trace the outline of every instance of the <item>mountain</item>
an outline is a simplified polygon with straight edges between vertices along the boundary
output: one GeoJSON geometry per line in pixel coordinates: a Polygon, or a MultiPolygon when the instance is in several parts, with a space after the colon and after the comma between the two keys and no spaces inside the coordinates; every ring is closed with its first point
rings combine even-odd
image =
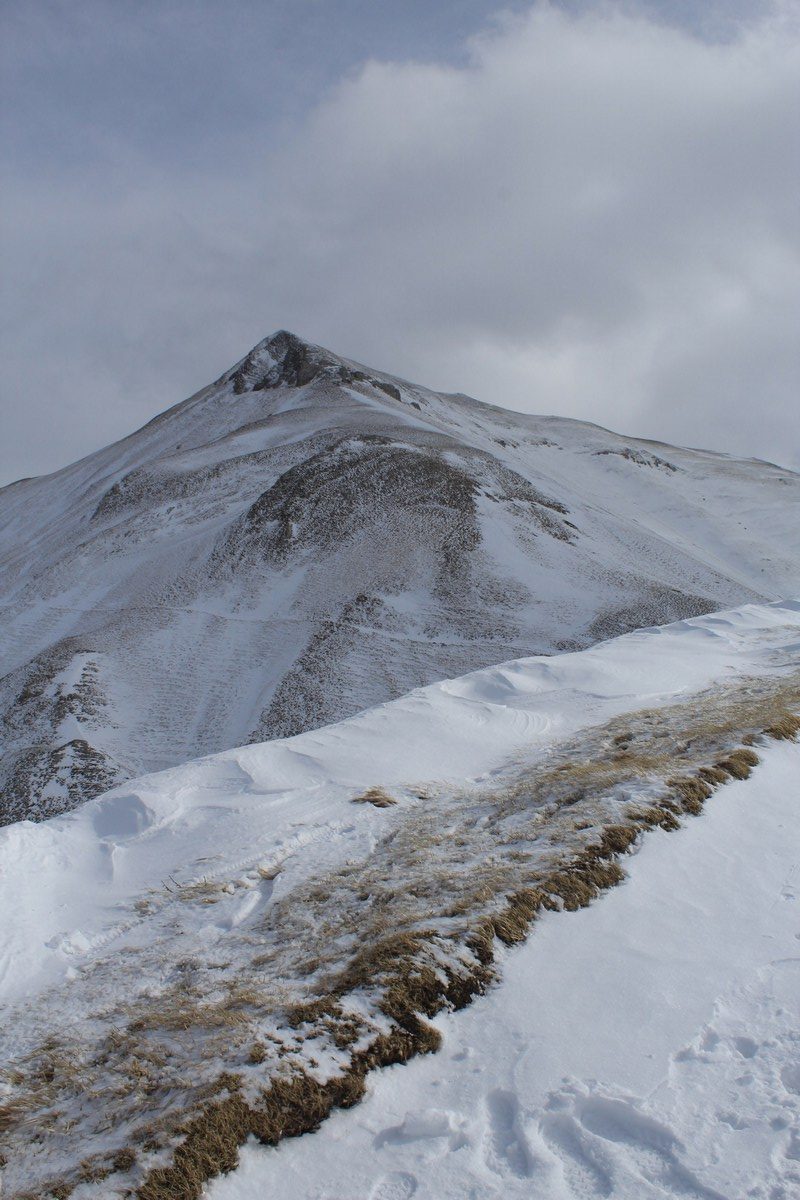
{"type": "Polygon", "coordinates": [[[66,810],[128,778],[240,744],[298,733],[339,719],[433,681],[507,659],[577,649],[637,627],[748,602],[795,594],[800,586],[800,476],[771,464],[627,438],[583,422],[513,413],[462,396],[437,393],[357,364],[281,331],[265,339],[220,379],[119,442],[49,476],[21,481],[0,490],[0,776],[3,820],[41,819],[66,810]]]}

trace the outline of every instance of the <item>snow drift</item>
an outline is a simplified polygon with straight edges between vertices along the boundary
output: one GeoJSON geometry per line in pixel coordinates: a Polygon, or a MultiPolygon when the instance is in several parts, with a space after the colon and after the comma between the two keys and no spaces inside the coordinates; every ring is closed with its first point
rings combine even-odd
{"type": "MultiPolygon", "coordinates": [[[[7,1188],[43,1192],[67,1179],[77,1200],[119,1194],[134,1184],[142,1196],[197,1195],[172,1162],[196,1120],[226,1104],[256,1113],[264,1081],[286,1090],[299,1078],[321,1098],[364,1067],[434,1047],[439,1035],[418,1016],[485,990],[499,943],[519,941],[536,911],[576,909],[622,876],[614,861],[646,827],[674,828],[722,782],[750,774],[777,710],[800,709],[800,602],[742,608],[633,633],[582,652],[514,661],[422,689],[322,730],[229,751],[119,787],[49,822],[12,824],[0,835],[1,899],[15,917],[0,930],[0,989],[9,1155],[7,1188]],[[370,804],[369,789],[380,787],[388,805],[370,804]],[[580,860],[595,874],[574,872],[580,860]],[[407,993],[419,1008],[402,1008],[407,993]]],[[[239,1135],[201,1178],[235,1164],[239,1135]]],[[[354,1090],[335,1093],[350,1104],[363,1091],[363,1071],[354,1090]]],[[[426,1137],[412,1117],[402,1137],[426,1137]]]]}

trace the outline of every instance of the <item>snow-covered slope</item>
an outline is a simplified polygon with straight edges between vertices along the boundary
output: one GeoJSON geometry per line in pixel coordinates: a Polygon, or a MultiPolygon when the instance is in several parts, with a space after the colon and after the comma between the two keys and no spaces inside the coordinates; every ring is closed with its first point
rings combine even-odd
{"type": "Polygon", "coordinates": [[[306,871],[320,874],[371,845],[375,813],[352,808],[351,796],[371,785],[409,789],[427,784],[453,785],[512,771],[514,762],[531,760],[583,728],[641,708],[672,703],[710,686],[768,674],[781,678],[800,667],[800,605],[799,601],[753,606],[630,633],[581,652],[513,661],[429,686],[325,728],[286,739],[238,748],[133,781],[46,823],[20,822],[1,831],[3,911],[15,910],[16,918],[0,927],[0,999],[28,997],[42,985],[63,981],[85,954],[125,932],[134,901],[174,876],[182,883],[228,877],[263,862],[281,861],[281,888],[292,889],[306,871]]]}
{"type": "Polygon", "coordinates": [[[655,832],[631,863],[626,884],[578,914],[546,914],[532,939],[503,961],[503,982],[465,1012],[437,1017],[443,1051],[375,1075],[359,1112],[336,1112],[317,1133],[283,1142],[277,1149],[248,1145],[239,1169],[209,1186],[207,1200],[255,1200],[274,1195],[286,1200],[583,1200],[776,1200],[800,1195],[800,1051],[797,1016],[800,999],[800,746],[786,744],[764,751],[765,761],[747,781],[733,783],[710,802],[704,817],[673,836],[655,832]]]}
{"type": "MultiPolygon", "coordinates": [[[[45,823],[20,822],[0,831],[0,905],[15,918],[0,925],[1,1058],[13,1066],[6,1079],[15,1130],[7,1174],[8,1190],[46,1192],[45,1180],[75,1177],[77,1159],[122,1162],[131,1145],[139,1175],[168,1156],[182,1107],[195,1108],[236,1076],[246,1090],[271,1071],[313,1070],[325,1078],[343,1067],[349,1050],[336,1022],[296,1034],[312,1017],[296,1015],[339,969],[387,934],[432,940],[443,966],[483,912],[550,872],[611,825],[655,811],[670,775],[708,769],[729,778],[714,762],[741,741],[756,742],[782,706],[800,707],[800,601],[755,605],[633,633],[580,652],[518,660],[427,687],[332,726],[284,740],[233,750],[141,779],[45,823]],[[30,1143],[24,1113],[47,1133],[30,1143]],[[367,787],[386,789],[363,804],[367,787]]],[[[378,979],[369,974],[347,991],[348,1019],[358,1045],[380,996],[378,979]]],[[[121,1195],[113,1180],[92,1181],[91,1171],[73,1193],[75,1200],[121,1195]]],[[[511,1142],[515,1098],[501,1095],[494,1114],[511,1142]]],[[[553,1125],[578,1138],[582,1100],[563,1095],[579,1115],[553,1125]]],[[[797,823],[775,839],[796,862],[797,823]]],[[[394,1141],[428,1136],[413,1116],[394,1141]]],[[[793,752],[779,786],[795,778],[797,754],[793,752]]],[[[524,1142],[499,1165],[510,1171],[524,1142]]]]}
{"type": "Polygon", "coordinates": [[[266,339],[221,379],[120,442],[48,477],[20,481],[0,491],[0,819],[39,818],[65,809],[123,779],[231,746],[317,727],[440,678],[514,657],[577,648],[629,629],[744,602],[795,594],[800,584],[800,476],[765,463],[635,441],[580,422],[518,415],[459,396],[438,394],[352,363],[284,332],[266,339]]]}

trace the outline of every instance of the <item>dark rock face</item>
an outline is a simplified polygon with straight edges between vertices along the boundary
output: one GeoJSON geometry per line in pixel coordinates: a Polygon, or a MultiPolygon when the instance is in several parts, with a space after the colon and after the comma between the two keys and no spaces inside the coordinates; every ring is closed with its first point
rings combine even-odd
{"type": "Polygon", "coordinates": [[[466,473],[429,451],[392,443],[387,437],[347,438],[285,472],[248,510],[226,538],[228,551],[251,558],[259,555],[278,564],[297,552],[327,553],[347,539],[363,535],[373,526],[401,517],[414,523],[419,544],[442,556],[443,569],[453,569],[480,541],[475,508],[476,484],[466,473]]]}
{"type": "Polygon", "coordinates": [[[327,368],[336,371],[338,364],[336,358],[317,347],[312,347],[288,331],[280,331],[253,350],[231,377],[234,393],[265,390],[285,385],[291,387],[302,387],[309,383],[327,368]]]}
{"type": "Polygon", "coordinates": [[[347,688],[346,664],[364,638],[364,628],[380,623],[381,600],[361,593],[344,605],[336,618],[325,620],[314,633],[295,665],[281,680],[270,703],[261,716],[249,739],[254,743],[274,737],[287,737],[335,720],[338,716],[338,698],[347,688]]]}
{"type": "Polygon", "coordinates": [[[624,605],[599,614],[588,630],[593,639],[600,641],[616,637],[631,630],[667,623],[714,611],[714,603],[701,596],[687,595],[667,586],[655,587],[643,581],[641,597],[635,604],[624,605]]]}
{"type": "Polygon", "coordinates": [[[639,465],[657,468],[670,472],[674,472],[678,469],[675,465],[656,455],[640,449],[627,447],[620,449],[603,449],[594,452],[599,456],[614,456],[623,458],[639,465]]]}
{"type": "Polygon", "coordinates": [[[33,660],[24,668],[0,681],[0,698],[4,701],[0,724],[4,752],[0,762],[0,826],[24,819],[42,820],[69,810],[84,801],[102,793],[126,777],[126,770],[109,755],[73,732],[83,727],[88,732],[104,729],[109,719],[98,666],[91,655],[83,651],[78,639],[66,639],[33,660]]]}
{"type": "Polygon", "coordinates": [[[119,443],[51,477],[18,482],[0,493],[0,820],[45,819],[129,777],[253,740],[287,735],[333,721],[427,683],[513,658],[577,648],[638,626],[795,591],[800,587],[799,527],[788,515],[800,497],[799,477],[773,466],[637,442],[577,422],[531,417],[436,393],[354,363],[282,331],[264,340],[222,378],[119,443]]]}
{"type": "Polygon", "coordinates": [[[122,768],[83,739],[74,739],[52,749],[29,749],[8,755],[8,761],[4,764],[6,776],[0,800],[0,826],[23,820],[45,820],[70,810],[110,789],[128,777],[122,768]]]}

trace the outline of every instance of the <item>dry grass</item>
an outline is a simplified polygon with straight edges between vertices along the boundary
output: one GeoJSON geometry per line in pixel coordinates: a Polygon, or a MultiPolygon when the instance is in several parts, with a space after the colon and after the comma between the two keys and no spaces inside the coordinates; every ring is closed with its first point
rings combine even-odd
{"type": "Polygon", "coordinates": [[[776,740],[796,740],[800,731],[800,718],[787,710],[779,716],[775,721],[764,729],[764,734],[769,738],[776,740]]]}
{"type": "Polygon", "coordinates": [[[699,777],[714,786],[727,782],[729,773],[725,770],[717,766],[701,767],[698,773],[699,777]]]}
{"type": "Polygon", "coordinates": [[[668,831],[673,831],[680,828],[680,822],[672,806],[667,807],[663,804],[648,806],[633,806],[623,811],[626,818],[634,825],[642,829],[660,827],[668,831]]]}
{"type": "Polygon", "coordinates": [[[741,747],[714,765],[717,769],[726,772],[734,778],[741,780],[748,778],[751,774],[753,769],[760,761],[757,754],[749,748],[741,747]]]}
{"type": "Polygon", "coordinates": [[[397,801],[384,789],[380,787],[370,787],[363,793],[352,798],[352,803],[368,803],[377,808],[385,808],[396,805],[397,801]]]}
{"type": "MultiPolygon", "coordinates": [[[[129,1138],[139,1157],[90,1161],[92,1172],[126,1172],[141,1200],[197,1200],[207,1179],[236,1165],[239,1145],[250,1135],[269,1143],[315,1129],[333,1108],[358,1102],[368,1070],[438,1049],[439,1035],[427,1020],[440,1011],[462,1007],[494,980],[498,945],[523,942],[540,911],[578,910],[624,879],[623,860],[641,834],[650,828],[677,829],[684,814],[697,814],[714,790],[733,778],[746,778],[759,760],[751,746],[768,736],[797,737],[800,723],[784,705],[800,702],[797,690],[778,696],[755,690],[735,698],[706,696],[672,709],[634,714],[585,734],[549,767],[521,772],[511,787],[447,797],[401,812],[370,859],[314,881],[270,905],[254,943],[249,973],[237,965],[237,986],[216,983],[213,997],[201,996],[182,983],[129,1006],[122,1035],[103,1050],[111,1064],[127,1078],[138,1129],[129,1138]],[[182,1076],[163,1055],[178,1039],[203,1060],[227,1065],[213,1085],[189,1086],[192,1058],[186,1058],[182,1076]],[[305,1044],[332,1048],[343,1068],[334,1078],[320,1083],[305,1044]],[[138,1178],[151,1150],[172,1155],[138,1178]]],[[[55,1105],[60,1068],[47,1061],[39,1071],[55,1105]]],[[[383,807],[396,802],[381,788],[370,788],[354,801],[383,807]]]]}
{"type": "Polygon", "coordinates": [[[419,1043],[406,1031],[399,1030],[375,1039],[368,1049],[354,1056],[347,1072],[321,1083],[306,1073],[275,1079],[256,1104],[251,1103],[243,1096],[236,1080],[229,1081],[229,1095],[209,1106],[187,1123],[171,1164],[151,1171],[137,1192],[139,1200],[198,1200],[206,1181],[214,1176],[234,1169],[238,1162],[239,1147],[252,1135],[263,1144],[275,1145],[284,1138],[298,1136],[316,1129],[335,1107],[348,1108],[357,1103],[364,1095],[366,1074],[374,1068],[407,1061],[411,1056],[429,1048],[419,1043]]]}
{"type": "MultiPolygon", "coordinates": [[[[759,761],[755,751],[740,745],[711,765],[697,765],[693,773],[667,780],[668,793],[657,804],[627,807],[623,821],[604,826],[596,837],[539,879],[535,887],[522,887],[506,895],[504,904],[489,915],[470,923],[462,942],[471,959],[460,970],[444,967],[435,952],[443,939],[433,928],[392,934],[361,948],[344,971],[327,980],[327,995],[290,1012],[290,1024],[316,1032],[326,1027],[338,1046],[354,1045],[362,1029],[343,1003],[350,992],[377,988],[381,1011],[392,1022],[392,1034],[373,1038],[367,1050],[353,1054],[347,1072],[322,1086],[306,1074],[288,1081],[274,1083],[255,1107],[235,1095],[210,1107],[189,1130],[172,1166],[152,1173],[139,1193],[141,1200],[196,1200],[205,1179],[236,1164],[238,1146],[249,1134],[269,1143],[316,1128],[334,1106],[350,1106],[362,1096],[367,1069],[438,1049],[439,1034],[423,1020],[444,1009],[464,1006],[493,980],[496,939],[510,947],[524,940],[540,910],[580,909],[625,878],[619,859],[629,851],[643,830],[657,826],[671,831],[679,827],[678,813],[697,814],[714,790],[731,778],[746,778],[759,761]]],[[[584,779],[609,778],[609,769],[584,763],[578,773],[584,779]]],[[[639,778],[650,773],[657,758],[649,756],[645,763],[627,761],[639,778]]],[[[782,719],[774,728],[798,732],[782,719]]]]}
{"type": "Polygon", "coordinates": [[[702,810],[704,802],[712,794],[715,785],[698,774],[694,777],[674,778],[667,781],[668,785],[679,802],[681,810],[685,813],[697,816],[702,810]]]}
{"type": "Polygon", "coordinates": [[[355,988],[382,983],[381,1011],[391,1020],[391,1031],[373,1036],[365,1047],[352,1053],[346,1071],[321,1084],[308,1070],[274,1080],[254,1104],[242,1095],[238,1079],[228,1080],[229,1095],[206,1106],[201,1113],[187,1123],[170,1166],[152,1169],[137,1192],[138,1200],[198,1200],[207,1179],[236,1167],[239,1147],[250,1135],[269,1145],[316,1129],[335,1107],[351,1107],[363,1097],[367,1072],[375,1068],[408,1061],[413,1056],[438,1050],[441,1035],[419,1015],[433,1016],[444,1008],[464,1007],[476,993],[483,990],[492,974],[476,959],[472,969],[461,972],[438,972],[423,959],[434,933],[422,930],[416,935],[397,935],[363,951],[334,982],[328,997],[291,1011],[289,1019],[294,1026],[308,1025],[316,1035],[323,1028],[334,1028],[334,1042],[342,1048],[354,1046],[365,1026],[342,1008],[338,998],[355,988]]]}

